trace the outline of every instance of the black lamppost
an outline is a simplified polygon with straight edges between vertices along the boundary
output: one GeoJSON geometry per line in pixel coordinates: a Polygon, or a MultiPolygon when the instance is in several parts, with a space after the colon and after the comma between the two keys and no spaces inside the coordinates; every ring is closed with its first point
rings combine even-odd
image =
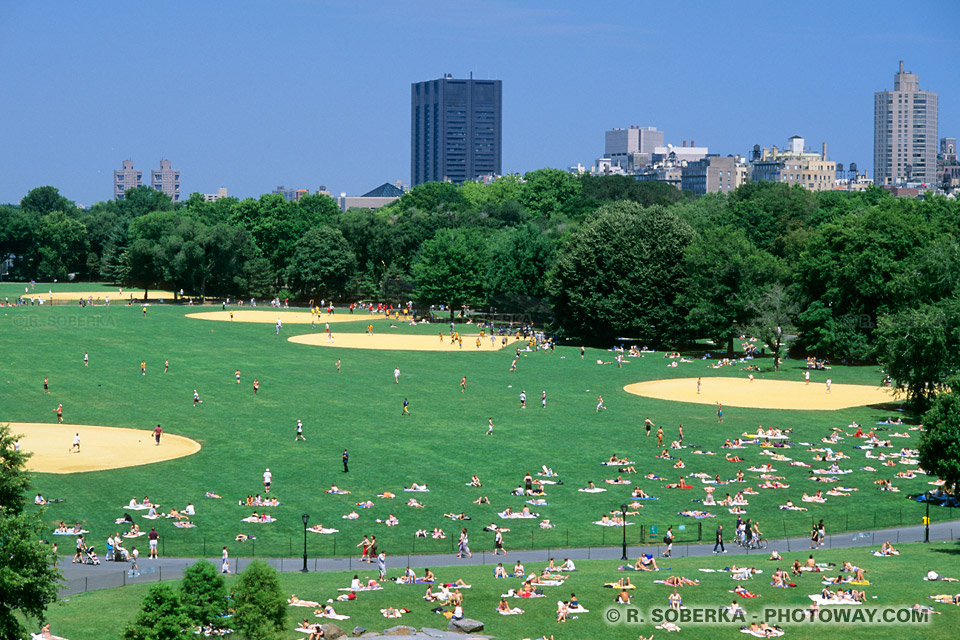
{"type": "Polygon", "coordinates": [[[925,502],[926,506],[925,528],[924,537],[924,543],[929,543],[929,521],[930,523],[929,514],[929,499],[930,497],[928,493],[927,497],[927,501],[925,502]]]}
{"type": "Polygon", "coordinates": [[[303,560],[303,567],[301,572],[306,573],[308,572],[307,563],[307,526],[310,516],[305,513],[302,516],[302,520],[304,527],[304,537],[303,560]]]}
{"type": "Polygon", "coordinates": [[[626,531],[627,504],[621,504],[622,525],[623,529],[622,548],[622,556],[621,560],[626,561],[628,560],[627,552],[626,531]]]}

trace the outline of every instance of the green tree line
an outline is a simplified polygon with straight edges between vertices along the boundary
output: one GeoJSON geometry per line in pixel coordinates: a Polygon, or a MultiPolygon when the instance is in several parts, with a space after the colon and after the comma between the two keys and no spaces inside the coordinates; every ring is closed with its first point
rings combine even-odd
{"type": "Polygon", "coordinates": [[[747,183],[732,193],[696,197],[661,183],[639,182],[624,176],[578,176],[551,168],[480,183],[420,185],[379,210],[354,209],[341,214],[333,198],[313,194],[293,203],[276,194],[206,202],[198,193],[176,206],[163,194],[146,187],[128,191],[123,201],[99,202],[88,210],[79,210],[53,187],[34,188],[17,206],[0,206],[0,256],[10,257],[10,277],[25,279],[83,278],[211,297],[282,296],[297,299],[379,299],[397,302],[413,299],[424,305],[495,307],[500,311],[548,310],[560,335],[600,345],[625,337],[655,345],[675,346],[710,337],[718,350],[730,350],[740,334],[760,336],[770,349],[850,361],[880,361],[910,397],[928,398],[958,366],[960,335],[960,204],[937,195],[919,199],[895,198],[877,187],[860,193],[816,192],[775,183],[747,183]]]}

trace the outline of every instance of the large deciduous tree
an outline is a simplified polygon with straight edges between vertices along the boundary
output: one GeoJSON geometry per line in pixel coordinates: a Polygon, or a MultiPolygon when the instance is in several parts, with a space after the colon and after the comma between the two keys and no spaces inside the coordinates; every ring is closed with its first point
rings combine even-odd
{"type": "Polygon", "coordinates": [[[960,389],[960,378],[953,377],[948,385],[954,390],[938,395],[930,409],[922,416],[925,430],[921,436],[919,448],[919,459],[921,467],[929,474],[938,477],[946,482],[946,488],[955,495],[960,483],[960,393],[955,390],[960,389]]]}
{"type": "Polygon", "coordinates": [[[21,616],[42,620],[48,605],[56,600],[61,574],[55,567],[51,548],[40,540],[44,531],[43,512],[23,513],[29,481],[25,466],[30,454],[15,449],[14,444],[18,437],[11,433],[9,425],[0,424],[0,638],[19,638],[28,635],[23,625],[21,616]]]}
{"type": "Polygon", "coordinates": [[[416,284],[416,297],[423,304],[448,304],[452,315],[456,307],[481,305],[485,299],[484,284],[487,250],[481,234],[474,230],[457,230],[439,229],[431,239],[424,242],[412,269],[416,284]]]}
{"type": "Polygon", "coordinates": [[[880,317],[875,335],[877,358],[894,381],[898,389],[904,392],[908,400],[923,409],[933,396],[944,389],[947,377],[957,371],[960,364],[960,301],[952,299],[935,305],[927,304],[880,317]]]}
{"type": "Polygon", "coordinates": [[[545,286],[546,275],[552,265],[554,249],[552,243],[538,228],[531,224],[518,227],[509,227],[498,232],[489,243],[490,255],[487,279],[488,290],[492,294],[524,295],[542,298],[546,293],[545,286]]]}
{"type": "Polygon", "coordinates": [[[184,613],[188,616],[194,626],[221,626],[225,619],[221,616],[226,612],[228,604],[227,593],[224,580],[212,563],[200,559],[186,569],[179,590],[184,613]]]}
{"type": "Polygon", "coordinates": [[[557,319],[568,335],[603,345],[620,336],[649,340],[657,344],[676,338],[682,333],[682,322],[685,314],[677,299],[683,274],[683,255],[694,235],[689,225],[668,210],[659,207],[643,208],[634,203],[623,202],[601,206],[596,217],[572,233],[559,251],[547,282],[547,289],[553,301],[557,319]]]}
{"type": "Polygon", "coordinates": [[[233,606],[235,611],[234,626],[247,638],[259,640],[271,640],[281,637],[285,624],[287,604],[281,588],[276,570],[262,561],[252,561],[239,577],[232,590],[233,606]]]}
{"type": "Polygon", "coordinates": [[[310,229],[296,244],[293,257],[286,273],[288,283],[298,294],[315,299],[326,298],[342,295],[356,268],[356,259],[342,233],[338,229],[328,226],[310,229]]]}
{"type": "Polygon", "coordinates": [[[685,254],[686,276],[683,283],[682,304],[689,309],[687,316],[687,326],[697,336],[706,336],[714,339],[718,347],[725,346],[728,353],[732,354],[734,338],[743,333],[756,317],[756,301],[764,287],[775,279],[776,263],[770,254],[757,250],[741,230],[730,227],[719,227],[701,233],[687,248],[685,254]]]}
{"type": "Polygon", "coordinates": [[[141,608],[134,621],[123,630],[123,640],[171,640],[192,636],[192,621],[184,609],[180,593],[172,585],[161,583],[151,587],[141,604],[141,608]]]}

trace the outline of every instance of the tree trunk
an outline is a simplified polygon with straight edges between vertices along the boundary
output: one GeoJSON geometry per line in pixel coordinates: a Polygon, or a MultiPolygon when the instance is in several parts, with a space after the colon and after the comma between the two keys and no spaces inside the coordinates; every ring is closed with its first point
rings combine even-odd
{"type": "Polygon", "coordinates": [[[733,357],[734,353],[734,338],[732,334],[728,339],[727,354],[728,357],[733,357]]]}

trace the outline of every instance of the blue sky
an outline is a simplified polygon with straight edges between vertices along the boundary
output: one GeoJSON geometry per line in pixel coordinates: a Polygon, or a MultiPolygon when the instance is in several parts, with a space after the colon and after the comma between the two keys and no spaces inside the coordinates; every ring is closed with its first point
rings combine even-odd
{"type": "Polygon", "coordinates": [[[690,139],[721,154],[747,153],[753,144],[782,146],[790,135],[800,134],[816,149],[826,140],[830,159],[872,170],[873,91],[891,89],[899,59],[920,76],[921,88],[940,92],[939,136],[960,135],[960,1],[873,1],[868,4],[821,2],[570,2],[346,1],[276,0],[268,2],[37,2],[0,0],[0,202],[16,202],[33,187],[52,183],[71,199],[87,204],[112,197],[112,171],[128,158],[147,175],[165,157],[181,170],[182,192],[214,192],[221,186],[240,197],[268,192],[278,185],[359,194],[386,181],[409,180],[409,83],[450,74],[503,80],[503,168],[506,173],[590,163],[602,153],[605,129],[635,125],[659,127],[674,145],[690,139]]]}

